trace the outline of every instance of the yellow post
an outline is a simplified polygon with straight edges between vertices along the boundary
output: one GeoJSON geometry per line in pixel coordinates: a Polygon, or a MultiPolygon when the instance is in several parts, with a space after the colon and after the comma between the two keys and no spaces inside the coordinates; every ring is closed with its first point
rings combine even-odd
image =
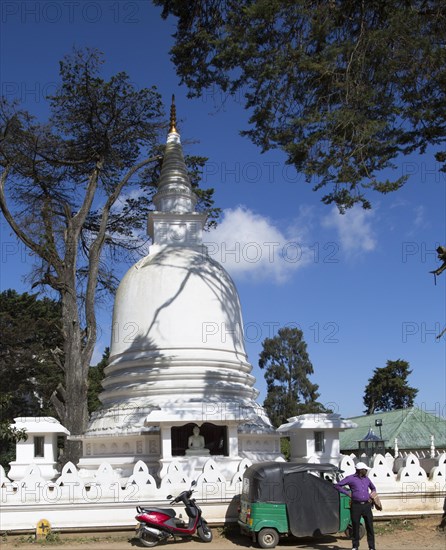
{"type": "Polygon", "coordinates": [[[39,539],[44,538],[51,532],[51,528],[50,523],[49,521],[45,519],[40,519],[42,520],[39,520],[36,526],[36,539],[39,539]]]}

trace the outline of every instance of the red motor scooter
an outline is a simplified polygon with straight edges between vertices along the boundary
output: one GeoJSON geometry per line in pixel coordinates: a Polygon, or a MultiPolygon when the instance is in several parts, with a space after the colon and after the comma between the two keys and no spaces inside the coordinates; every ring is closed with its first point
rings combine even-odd
{"type": "MultiPolygon", "coordinates": [[[[207,542],[211,542],[213,538],[212,532],[203,517],[201,509],[192,497],[194,487],[196,483],[194,480],[190,490],[181,492],[175,499],[171,500],[170,505],[181,502],[185,505],[186,513],[189,519],[188,525],[180,517],[176,517],[175,509],[169,508],[143,507],[137,507],[138,514],[135,519],[140,523],[137,529],[136,535],[143,545],[147,547],[153,547],[171,537],[190,537],[196,532],[202,541],[207,542]]],[[[171,494],[167,498],[172,499],[171,494]]]]}

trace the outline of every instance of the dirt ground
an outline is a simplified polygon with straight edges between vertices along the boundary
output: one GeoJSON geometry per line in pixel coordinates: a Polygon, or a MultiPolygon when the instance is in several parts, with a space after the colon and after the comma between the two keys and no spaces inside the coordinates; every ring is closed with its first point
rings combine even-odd
{"type": "MultiPolygon", "coordinates": [[[[446,550],[446,534],[438,530],[441,517],[437,516],[417,519],[382,521],[375,521],[376,541],[376,550],[446,550]]],[[[68,550],[132,550],[140,547],[139,542],[132,538],[132,532],[125,533],[97,534],[54,534],[51,541],[37,541],[31,544],[27,535],[2,537],[0,544],[1,550],[10,550],[14,549],[29,550],[39,548],[50,548],[68,550]]],[[[258,548],[250,539],[239,534],[238,529],[234,527],[229,529],[213,528],[214,540],[206,545],[196,537],[189,540],[174,541],[171,539],[167,542],[158,546],[167,550],[169,545],[174,550],[194,550],[198,548],[209,550],[224,550],[250,548],[258,548]]],[[[320,538],[286,538],[281,540],[278,550],[303,549],[330,550],[338,550],[351,549],[351,541],[340,535],[320,538]]],[[[367,550],[367,543],[364,538],[361,542],[361,550],[367,550]]]]}

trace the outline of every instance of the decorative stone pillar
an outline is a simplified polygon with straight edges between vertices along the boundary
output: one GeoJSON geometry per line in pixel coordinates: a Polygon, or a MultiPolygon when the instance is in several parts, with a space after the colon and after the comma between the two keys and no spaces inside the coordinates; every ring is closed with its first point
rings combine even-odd
{"type": "Polygon", "coordinates": [[[290,418],[287,423],[280,426],[277,431],[284,436],[289,436],[291,445],[291,461],[301,463],[327,463],[338,464],[340,459],[339,433],[345,429],[357,427],[354,423],[349,420],[342,419],[339,414],[325,413],[315,413],[311,414],[306,414],[290,418]]]}
{"type": "Polygon", "coordinates": [[[228,428],[228,445],[229,457],[236,457],[239,455],[238,440],[238,430],[237,425],[229,425],[228,428]]]}
{"type": "Polygon", "coordinates": [[[171,429],[172,425],[161,425],[161,459],[171,459],[172,457],[171,429]]]}
{"type": "Polygon", "coordinates": [[[60,435],[69,435],[69,431],[60,424],[55,418],[49,417],[20,417],[14,419],[13,427],[19,429],[26,429],[27,440],[17,442],[16,447],[16,460],[10,463],[10,471],[8,475],[11,480],[19,480],[24,476],[27,469],[30,464],[38,465],[43,479],[50,480],[54,479],[59,474],[56,467],[58,456],[57,437],[60,435]]]}

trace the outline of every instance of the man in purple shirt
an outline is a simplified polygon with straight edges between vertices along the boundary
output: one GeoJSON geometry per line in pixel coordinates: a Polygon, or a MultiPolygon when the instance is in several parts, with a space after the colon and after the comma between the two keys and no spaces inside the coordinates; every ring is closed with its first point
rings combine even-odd
{"type": "Polygon", "coordinates": [[[363,517],[366,529],[369,550],[375,550],[375,543],[372,508],[373,501],[369,491],[373,492],[377,490],[372,482],[367,476],[367,472],[370,468],[363,462],[358,462],[355,467],[356,473],[345,478],[334,485],[337,490],[351,497],[351,516],[353,536],[353,550],[359,550],[359,530],[361,517],[363,517]],[[350,493],[343,488],[348,485],[350,493]]]}

